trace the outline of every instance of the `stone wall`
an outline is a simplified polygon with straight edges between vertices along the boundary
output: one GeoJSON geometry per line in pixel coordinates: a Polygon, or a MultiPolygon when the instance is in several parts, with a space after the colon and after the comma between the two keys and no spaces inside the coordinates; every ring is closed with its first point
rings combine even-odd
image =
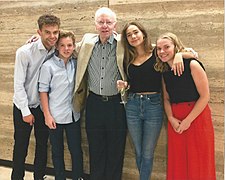
{"type": "MultiPolygon", "coordinates": [[[[1,72],[0,80],[1,84],[0,89],[0,119],[1,123],[0,128],[1,135],[0,140],[2,144],[0,148],[0,159],[12,160],[13,135],[12,112],[13,80],[13,73],[15,52],[17,48],[24,44],[31,35],[36,34],[37,26],[36,21],[41,14],[48,12],[53,13],[61,18],[62,24],[62,29],[73,30],[77,37],[77,42],[81,39],[83,34],[87,32],[95,32],[94,23],[94,13],[98,7],[104,6],[108,6],[116,12],[118,19],[118,32],[120,32],[124,24],[128,21],[138,20],[148,29],[154,43],[157,36],[162,33],[168,31],[176,33],[188,47],[194,48],[199,54],[200,60],[204,63],[209,78],[211,95],[210,103],[212,110],[215,133],[217,180],[223,180],[224,160],[223,156],[224,148],[223,122],[224,116],[224,112],[223,108],[224,102],[223,90],[224,86],[224,59],[223,55],[224,49],[224,18],[223,1],[212,1],[198,0],[194,1],[178,0],[170,0],[166,1],[162,0],[141,0],[137,1],[133,0],[127,0],[123,1],[119,0],[100,1],[96,0],[66,0],[62,2],[61,0],[28,0],[24,1],[10,0],[0,1],[0,74],[1,72]]],[[[165,179],[167,150],[166,119],[158,143],[155,154],[153,173],[153,179],[157,179],[161,180],[165,179]]],[[[123,180],[138,180],[138,174],[135,163],[134,154],[134,150],[128,134],[124,167],[123,180]]],[[[88,158],[88,146],[85,131],[83,130],[82,144],[84,152],[84,167],[86,172],[89,173],[88,158]]],[[[34,151],[34,140],[32,136],[28,154],[27,162],[32,164],[34,151]]],[[[68,149],[65,143],[65,149],[66,169],[71,170],[71,164],[68,149]]],[[[49,153],[48,166],[52,167],[50,148],[49,153]]],[[[83,129],[85,124],[81,124],[83,129]]]]}

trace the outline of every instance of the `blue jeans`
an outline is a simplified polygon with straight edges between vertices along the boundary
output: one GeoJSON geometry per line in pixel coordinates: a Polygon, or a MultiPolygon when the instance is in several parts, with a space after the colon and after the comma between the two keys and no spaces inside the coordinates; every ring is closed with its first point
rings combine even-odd
{"type": "Polygon", "coordinates": [[[163,113],[161,99],[161,94],[151,94],[141,95],[130,93],[128,96],[128,100],[126,106],[126,110],[128,129],[130,133],[133,143],[135,147],[136,157],[136,162],[140,175],[140,180],[148,180],[150,179],[153,163],[154,151],[160,132],[162,124],[163,118],[163,113]]]}
{"type": "Polygon", "coordinates": [[[52,147],[52,158],[54,167],[55,175],[55,180],[65,180],[66,178],[65,172],[64,153],[64,138],[63,133],[65,129],[66,134],[68,147],[70,152],[72,163],[72,180],[76,180],[83,175],[83,157],[81,145],[81,138],[80,119],[79,121],[70,123],[71,124],[57,124],[57,128],[55,129],[50,129],[50,140],[52,147]]]}

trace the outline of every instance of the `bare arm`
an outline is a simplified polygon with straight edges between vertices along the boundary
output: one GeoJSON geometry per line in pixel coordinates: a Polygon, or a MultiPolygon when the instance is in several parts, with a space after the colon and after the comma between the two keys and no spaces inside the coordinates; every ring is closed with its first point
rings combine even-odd
{"type": "Polygon", "coordinates": [[[52,116],[49,109],[48,97],[48,93],[46,92],[40,92],[41,106],[42,104],[43,111],[45,118],[45,124],[51,129],[56,129],[56,124],[53,117],[52,116]]]}
{"type": "Polygon", "coordinates": [[[208,81],[207,76],[205,72],[198,62],[193,60],[190,64],[191,72],[192,76],[196,86],[198,92],[200,96],[198,100],[196,102],[194,107],[187,117],[181,122],[179,129],[178,128],[179,133],[181,133],[189,128],[191,124],[194,120],[204,109],[208,103],[210,96],[208,81]]]}
{"type": "Polygon", "coordinates": [[[177,129],[178,129],[181,122],[180,120],[175,118],[173,115],[170,102],[168,92],[167,92],[164,80],[162,80],[163,97],[164,103],[164,108],[169,122],[172,126],[175,132],[176,131],[177,133],[177,129]]]}
{"type": "Polygon", "coordinates": [[[196,58],[197,60],[198,56],[198,53],[191,48],[185,48],[184,51],[176,53],[174,59],[172,67],[173,72],[174,70],[174,75],[178,75],[178,76],[182,75],[183,71],[184,71],[184,67],[183,58],[189,59],[187,58],[196,58]]]}

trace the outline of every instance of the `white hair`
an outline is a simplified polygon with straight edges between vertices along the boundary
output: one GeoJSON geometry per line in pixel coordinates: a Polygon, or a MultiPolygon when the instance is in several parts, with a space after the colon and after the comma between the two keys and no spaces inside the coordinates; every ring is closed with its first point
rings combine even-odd
{"type": "Polygon", "coordinates": [[[106,7],[102,7],[98,9],[95,14],[95,21],[97,21],[97,18],[102,15],[105,14],[111,16],[116,22],[116,16],[115,12],[113,12],[110,8],[106,7]]]}

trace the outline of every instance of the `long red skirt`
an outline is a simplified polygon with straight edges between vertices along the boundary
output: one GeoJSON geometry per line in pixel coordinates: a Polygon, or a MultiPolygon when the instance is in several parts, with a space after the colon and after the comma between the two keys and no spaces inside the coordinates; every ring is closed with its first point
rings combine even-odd
{"type": "MultiPolygon", "coordinates": [[[[170,123],[168,123],[168,157],[167,176],[167,180],[216,180],[215,169],[214,144],[214,131],[212,122],[211,113],[209,106],[207,105],[203,111],[192,123],[188,130],[185,131],[181,134],[176,133],[173,129],[170,123]]],[[[193,109],[195,102],[189,102],[187,103],[172,104],[172,109],[174,117],[182,121],[190,112],[193,109]]]]}

